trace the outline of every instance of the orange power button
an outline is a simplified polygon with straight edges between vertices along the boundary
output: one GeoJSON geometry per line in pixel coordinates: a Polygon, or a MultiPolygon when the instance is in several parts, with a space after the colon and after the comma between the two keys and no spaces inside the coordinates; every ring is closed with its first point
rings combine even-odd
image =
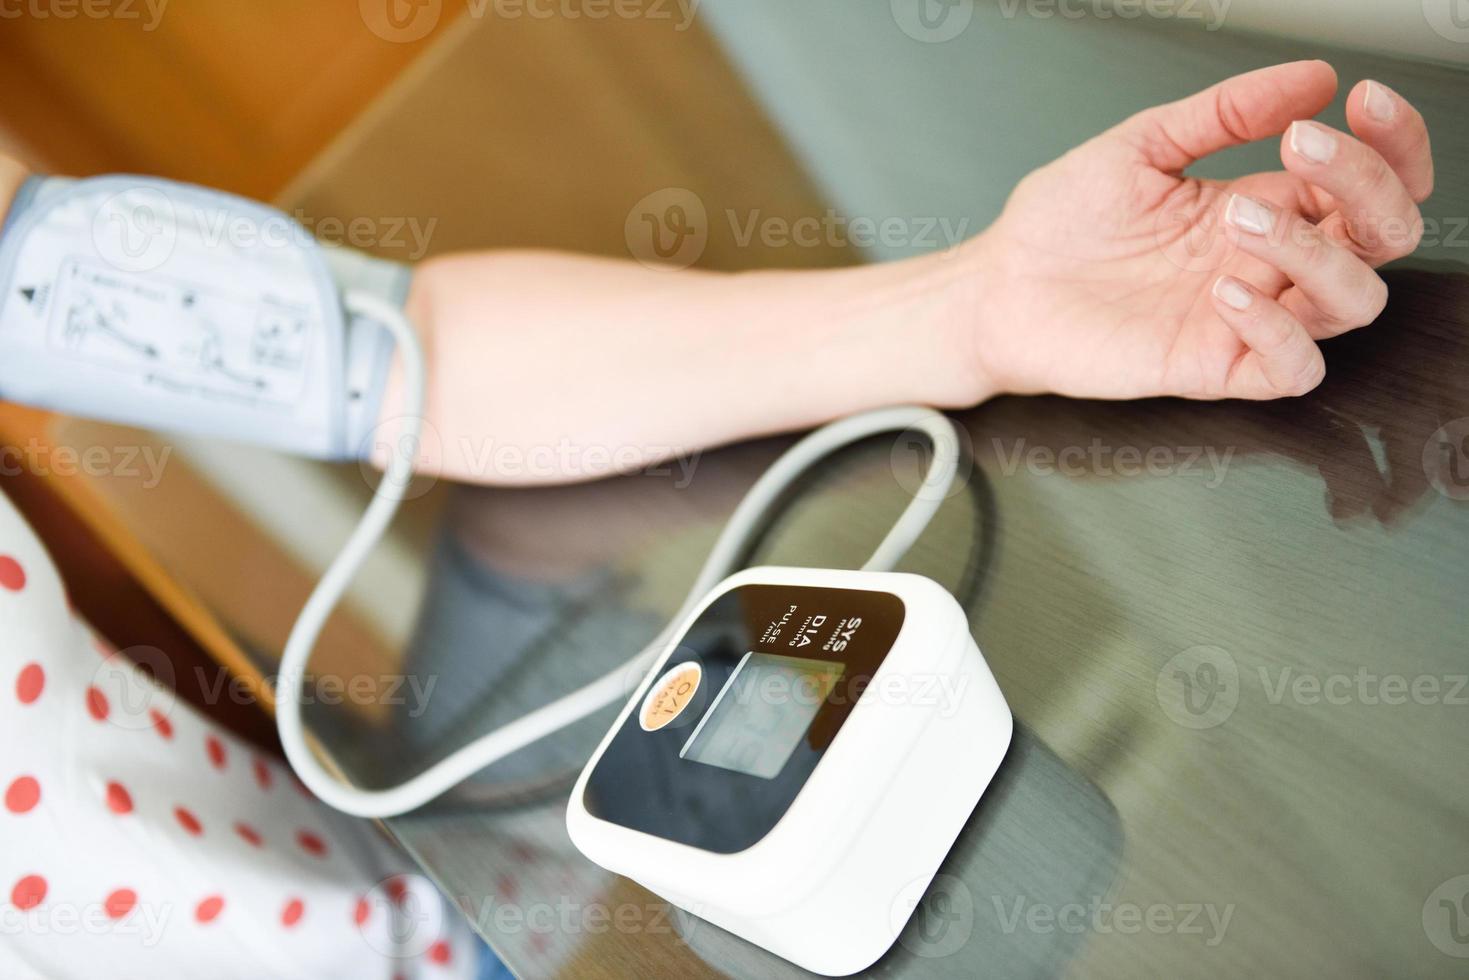
{"type": "Polygon", "coordinates": [[[696,661],[688,661],[667,670],[649,691],[642,704],[640,712],[640,724],[645,731],[656,731],[675,720],[694,698],[702,678],[702,668],[696,661]]]}

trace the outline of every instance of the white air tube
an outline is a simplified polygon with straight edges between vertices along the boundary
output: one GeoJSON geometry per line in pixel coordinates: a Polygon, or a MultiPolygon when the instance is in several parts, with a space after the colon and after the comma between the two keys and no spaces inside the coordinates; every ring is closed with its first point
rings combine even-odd
{"type": "MultiPolygon", "coordinates": [[[[667,640],[668,631],[616,670],[473,741],[398,786],[372,790],[344,784],[320,764],[306,742],[301,717],[300,691],[309,656],[325,621],[393,517],[410,484],[421,427],[426,379],[423,353],[415,332],[401,310],[372,295],[349,291],[343,301],[349,311],[379,322],[392,333],[400,351],[404,389],[402,427],[383,479],[357,527],[309,597],[288,638],[281,660],[277,697],[277,728],[288,760],[309,790],[334,808],[361,817],[391,817],[422,806],[490,764],[628,695],[626,680],[635,669],[645,673],[667,640]]],[[[863,568],[867,570],[890,570],[921,534],[947,495],[958,474],[959,444],[953,425],[939,413],[922,407],[906,406],[881,409],[841,419],[811,433],[787,450],[753,485],[730,518],[669,628],[676,627],[708,591],[732,572],[775,501],[809,466],[842,447],[880,432],[913,429],[921,432],[933,443],[934,457],[915,496],[863,568]]]]}

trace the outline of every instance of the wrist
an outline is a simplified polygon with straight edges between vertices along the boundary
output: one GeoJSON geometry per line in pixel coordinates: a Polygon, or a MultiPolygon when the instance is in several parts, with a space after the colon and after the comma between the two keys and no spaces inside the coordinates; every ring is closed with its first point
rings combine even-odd
{"type": "Polygon", "coordinates": [[[958,246],[910,260],[920,306],[908,312],[923,326],[924,340],[931,352],[922,402],[942,408],[965,408],[1004,392],[994,362],[994,352],[984,342],[995,314],[996,287],[1003,281],[987,255],[988,231],[958,246]]]}

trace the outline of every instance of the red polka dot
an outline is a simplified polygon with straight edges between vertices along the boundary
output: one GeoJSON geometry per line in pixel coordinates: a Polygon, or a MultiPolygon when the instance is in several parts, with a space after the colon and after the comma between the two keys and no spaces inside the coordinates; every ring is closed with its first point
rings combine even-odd
{"type": "Polygon", "coordinates": [[[370,904],[366,898],[359,898],[354,909],[354,921],[356,925],[360,926],[364,924],[368,918],[370,913],[370,904]]]}
{"type": "Polygon", "coordinates": [[[450,948],[445,941],[440,940],[434,943],[429,949],[427,954],[429,959],[433,962],[441,965],[448,964],[450,960],[450,948]]]}
{"type": "Polygon", "coordinates": [[[209,923],[218,917],[224,906],[224,901],[222,897],[215,895],[206,898],[199,902],[195,910],[196,921],[203,923],[209,923]]]}
{"type": "Polygon", "coordinates": [[[109,702],[101,690],[95,686],[89,686],[86,693],[86,704],[88,712],[94,719],[101,721],[107,719],[110,709],[109,702]]]}
{"type": "Polygon", "coordinates": [[[137,899],[136,893],[132,889],[122,888],[114,891],[107,896],[104,903],[104,907],[108,917],[115,920],[123,918],[135,907],[137,899]]]}
{"type": "Polygon", "coordinates": [[[242,822],[238,822],[234,824],[234,829],[238,836],[253,846],[257,847],[261,847],[263,843],[261,835],[251,826],[242,822]]]}
{"type": "Polygon", "coordinates": [[[184,807],[175,807],[174,814],[181,827],[188,833],[194,836],[200,836],[203,831],[202,825],[194,814],[184,807]]]}
{"type": "Polygon", "coordinates": [[[160,711],[156,708],[149,708],[149,715],[154,727],[165,740],[172,739],[173,735],[173,727],[171,721],[160,711]]]}
{"type": "Polygon", "coordinates": [[[121,784],[115,781],[107,783],[105,797],[106,805],[112,812],[120,815],[132,812],[133,808],[133,802],[129,791],[121,784]]]}
{"type": "Polygon", "coordinates": [[[13,888],[11,894],[11,900],[14,906],[20,910],[25,911],[33,908],[41,903],[45,898],[48,887],[45,878],[39,875],[29,875],[20,879],[13,888]]]}
{"type": "Polygon", "coordinates": [[[327,850],[325,842],[317,835],[309,831],[301,830],[296,833],[296,841],[303,850],[315,857],[324,857],[327,850]]]}
{"type": "Polygon", "coordinates": [[[39,801],[41,793],[39,784],[32,776],[21,776],[12,781],[5,794],[5,806],[11,813],[22,814],[34,808],[39,801]]]}
{"type": "Polygon", "coordinates": [[[272,777],[270,769],[267,763],[261,759],[257,758],[253,760],[252,767],[255,780],[262,790],[270,790],[272,783],[272,777]]]}
{"type": "Polygon", "coordinates": [[[226,751],[222,742],[216,737],[211,735],[206,738],[206,751],[211,765],[216,769],[222,770],[226,764],[226,751]]]}
{"type": "Polygon", "coordinates": [[[14,558],[8,555],[0,555],[0,586],[11,591],[20,591],[26,585],[26,576],[23,568],[14,558]]]}
{"type": "Polygon", "coordinates": [[[405,901],[408,891],[407,883],[400,877],[396,877],[387,880],[384,884],[384,889],[388,897],[393,903],[401,906],[405,901]]]}
{"type": "Polygon", "coordinates": [[[17,678],[16,685],[16,693],[19,700],[22,704],[29,704],[35,702],[42,692],[45,681],[45,673],[40,664],[32,662],[23,667],[17,678]]]}
{"type": "Polygon", "coordinates": [[[514,876],[507,874],[502,874],[497,878],[496,885],[496,892],[500,898],[508,901],[514,899],[518,891],[518,885],[517,880],[514,876]]]}
{"type": "Polygon", "coordinates": [[[281,919],[282,925],[288,928],[295,926],[301,919],[304,913],[304,903],[298,899],[291,899],[282,910],[281,919]]]}

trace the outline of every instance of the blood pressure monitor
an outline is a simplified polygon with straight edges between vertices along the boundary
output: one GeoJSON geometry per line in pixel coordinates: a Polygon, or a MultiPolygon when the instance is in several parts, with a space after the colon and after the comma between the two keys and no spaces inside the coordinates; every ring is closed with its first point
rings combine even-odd
{"type": "Polygon", "coordinates": [[[890,406],[833,421],[798,440],[749,488],[694,579],[668,642],[635,653],[627,664],[472,740],[397,785],[368,788],[343,781],[306,737],[300,691],[313,646],[334,606],[410,491],[428,381],[424,352],[393,274],[327,255],[284,215],[229,195],[157,179],[113,175],[83,180],[28,180],[0,229],[0,385],[8,399],[118,421],[241,439],[322,458],[352,458],[368,447],[387,373],[389,340],[399,353],[401,416],[371,441],[388,451],[387,468],[362,518],[309,597],[286,641],[276,690],[279,739],[293,768],[318,799],[352,815],[382,818],[420,807],[492,763],[623,698],[629,675],[643,680],[578,780],[567,811],[571,837],[587,856],[687,909],[809,969],[836,976],[865,968],[891,945],[998,767],[1011,738],[1011,715],[953,597],[927,578],[890,573],[960,482],[961,441],[952,422],[927,407],[890,406]],[[723,578],[739,564],[795,482],[828,454],[885,431],[925,437],[933,449],[908,505],[860,571],[756,569],[723,578]]]}
{"type": "Polygon", "coordinates": [[[689,614],[584,769],[570,798],[567,823],[573,842],[593,862],[628,877],[689,911],[817,973],[841,977],[872,965],[892,944],[996,771],[1012,737],[1012,717],[958,604],[940,585],[920,576],[887,572],[754,568],[729,577],[689,614]]]}

